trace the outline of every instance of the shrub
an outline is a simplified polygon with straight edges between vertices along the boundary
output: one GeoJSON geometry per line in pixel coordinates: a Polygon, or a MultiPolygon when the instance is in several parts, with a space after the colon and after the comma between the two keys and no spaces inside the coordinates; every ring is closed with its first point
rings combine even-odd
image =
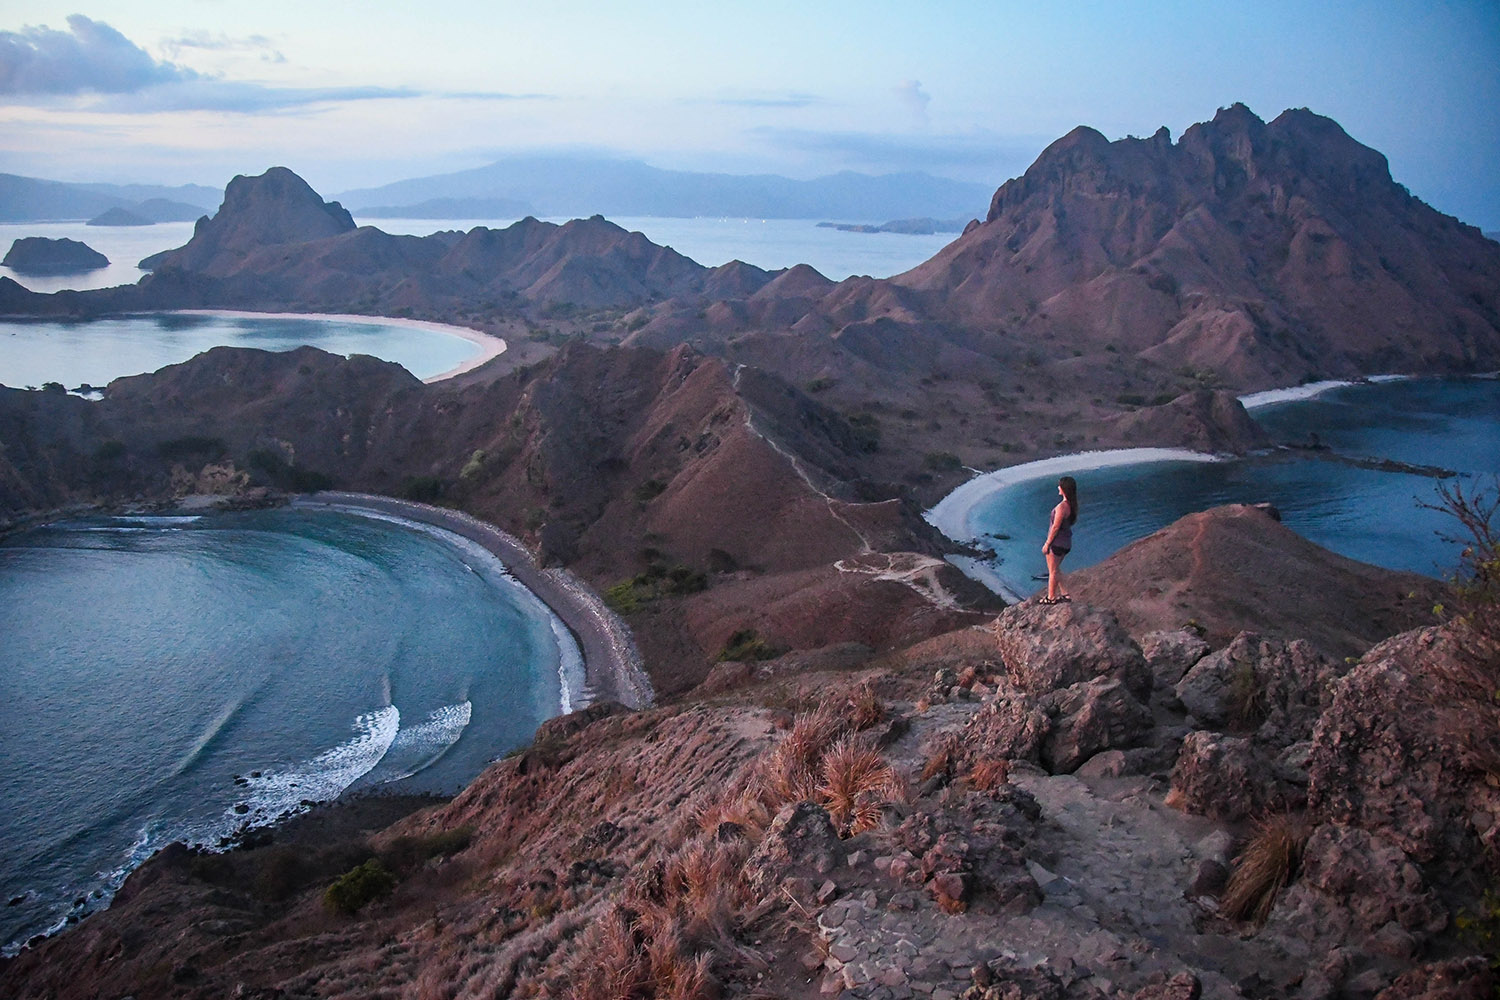
{"type": "Polygon", "coordinates": [[[224,456],[228,449],[226,442],[219,438],[202,436],[186,436],[158,443],[157,449],[158,455],[169,461],[200,459],[207,461],[216,461],[224,456]]]}
{"type": "Polygon", "coordinates": [[[943,472],[956,471],[962,467],[962,462],[958,455],[948,452],[932,452],[926,454],[924,458],[924,466],[935,471],[943,472]]]}
{"type": "Polygon", "coordinates": [[[379,859],[370,859],[342,876],[329,886],[324,895],[324,903],[330,910],[347,915],[352,915],[370,903],[390,895],[396,886],[396,878],[379,859]]]}
{"type": "Polygon", "coordinates": [[[479,474],[483,469],[488,456],[484,449],[476,449],[460,473],[460,480],[468,480],[479,474]]]}
{"type": "Polygon", "coordinates": [[[732,661],[736,662],[755,661],[773,659],[781,653],[764,639],[760,637],[754,629],[742,629],[733,633],[717,657],[718,662],[732,661]]]}
{"type": "Polygon", "coordinates": [[[634,579],[619,582],[605,590],[604,598],[609,607],[620,614],[632,614],[641,609],[642,601],[636,590],[634,579]]]}
{"type": "Polygon", "coordinates": [[[881,434],[877,419],[873,414],[865,413],[848,415],[847,419],[851,432],[852,442],[855,449],[863,452],[872,453],[879,451],[881,434]]]}
{"type": "Polygon", "coordinates": [[[404,482],[399,492],[402,498],[416,502],[431,503],[441,498],[444,492],[444,482],[439,478],[432,475],[410,477],[404,482]]]}
{"type": "Polygon", "coordinates": [[[1145,399],[1144,395],[1135,393],[1121,393],[1116,398],[1117,403],[1124,405],[1138,406],[1145,404],[1145,399]]]}
{"type": "Polygon", "coordinates": [[[654,477],[638,485],[632,493],[637,503],[644,504],[665,492],[667,485],[654,477]]]}
{"type": "Polygon", "coordinates": [[[836,384],[836,380],[829,376],[819,376],[809,381],[806,387],[808,392],[814,394],[823,392],[831,388],[836,384]]]}
{"type": "Polygon", "coordinates": [[[1297,874],[1303,851],[1311,831],[1310,825],[1300,816],[1282,815],[1263,819],[1238,857],[1220,902],[1221,911],[1232,920],[1249,919],[1258,924],[1267,918],[1280,892],[1293,881],[1297,874]]]}
{"type": "Polygon", "coordinates": [[[451,856],[467,848],[472,840],[472,827],[464,826],[449,830],[439,831],[424,835],[401,836],[392,841],[380,856],[390,868],[399,871],[407,871],[435,858],[451,856]]]}
{"type": "Polygon", "coordinates": [[[288,463],[279,451],[268,449],[251,450],[247,458],[247,464],[253,469],[263,472],[274,486],[294,492],[314,492],[333,488],[334,480],[326,474],[288,463]]]}
{"type": "Polygon", "coordinates": [[[93,457],[95,462],[101,464],[111,464],[117,462],[125,456],[127,449],[123,442],[116,439],[110,439],[101,443],[95,450],[93,457]]]}
{"type": "Polygon", "coordinates": [[[1478,487],[1466,492],[1461,483],[1438,485],[1438,503],[1421,505],[1450,515],[1460,527],[1457,535],[1442,534],[1445,540],[1463,545],[1459,568],[1454,579],[1454,609],[1440,608],[1441,613],[1448,615],[1458,654],[1452,663],[1440,665],[1436,671],[1435,696],[1449,732],[1458,741],[1466,764],[1493,776],[1500,776],[1500,527],[1495,524],[1500,508],[1500,476],[1488,488],[1478,487]]]}

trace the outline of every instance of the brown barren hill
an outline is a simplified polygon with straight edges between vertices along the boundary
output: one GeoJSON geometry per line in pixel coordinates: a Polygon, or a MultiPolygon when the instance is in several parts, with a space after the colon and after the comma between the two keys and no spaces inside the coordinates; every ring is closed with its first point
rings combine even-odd
{"type": "Polygon", "coordinates": [[[1209,642],[1218,647],[1243,629],[1286,638],[1304,638],[1336,657],[1358,655],[1387,636],[1433,622],[1432,607],[1443,600],[1447,588],[1437,580],[1410,573],[1387,570],[1340,556],[1304,539],[1257,506],[1231,505],[1189,515],[1125,548],[1102,563],[1068,576],[1068,587],[1076,600],[1110,607],[1133,634],[1181,627],[1191,619],[1206,629],[1209,642]]]}

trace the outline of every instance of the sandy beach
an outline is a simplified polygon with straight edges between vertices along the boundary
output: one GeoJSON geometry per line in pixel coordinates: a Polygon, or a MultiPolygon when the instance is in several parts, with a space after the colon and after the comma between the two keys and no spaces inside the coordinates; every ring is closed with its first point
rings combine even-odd
{"type": "Polygon", "coordinates": [[[948,537],[957,541],[973,541],[977,535],[970,525],[971,514],[978,505],[996,491],[1031,480],[1138,463],[1169,461],[1211,462],[1219,460],[1217,456],[1185,449],[1167,448],[1131,448],[1074,453],[1012,466],[976,476],[950,493],[924,515],[927,521],[948,537]]]}
{"type": "Polygon", "coordinates": [[[518,540],[487,523],[462,512],[381,496],[330,491],[297,498],[296,505],[372,512],[438,527],[481,545],[499,559],[512,576],[548,606],[572,634],[582,651],[584,674],[582,692],[576,692],[569,707],[575,710],[597,700],[614,700],[634,709],[651,705],[655,696],[628,626],[610,610],[593,590],[562,568],[540,568],[524,545],[518,540]]]}
{"type": "Polygon", "coordinates": [[[171,314],[205,316],[215,316],[244,319],[306,319],[364,323],[375,325],[419,329],[461,338],[480,347],[479,354],[456,367],[424,379],[424,383],[430,384],[471,371],[498,356],[508,348],[504,339],[469,328],[427,321],[353,314],[295,313],[213,309],[209,310],[172,310],[171,314]]]}

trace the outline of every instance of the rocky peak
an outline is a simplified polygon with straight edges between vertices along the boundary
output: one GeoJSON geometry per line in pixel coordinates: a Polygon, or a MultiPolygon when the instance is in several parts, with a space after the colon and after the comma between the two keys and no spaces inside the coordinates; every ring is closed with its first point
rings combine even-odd
{"type": "Polygon", "coordinates": [[[213,217],[200,219],[192,239],[183,247],[142,261],[142,266],[156,269],[177,268],[190,271],[221,272],[233,267],[255,250],[267,246],[314,241],[347,233],[357,228],[350,214],[337,202],[325,202],[303,179],[285,167],[274,167],[255,177],[236,176],[227,186],[223,204],[213,217]]]}

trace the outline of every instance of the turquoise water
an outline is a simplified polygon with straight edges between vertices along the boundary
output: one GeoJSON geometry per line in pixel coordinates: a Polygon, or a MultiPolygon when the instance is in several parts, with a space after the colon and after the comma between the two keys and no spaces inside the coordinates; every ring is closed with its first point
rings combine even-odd
{"type": "Polygon", "coordinates": [[[564,676],[578,671],[577,647],[556,618],[485,550],[457,536],[407,522],[324,510],[288,509],[200,517],[102,517],[68,521],[10,536],[0,547],[0,772],[0,900],[0,941],[12,948],[22,939],[103,904],[127,872],[156,849],[177,839],[212,845],[246,823],[265,823],[307,802],[331,799],[348,789],[454,792],[560,709],[564,676]]]}
{"type": "Polygon", "coordinates": [[[71,389],[81,384],[104,386],[114,378],[154,371],[184,361],[217,345],[284,351],[306,344],[340,355],[367,354],[400,364],[418,378],[427,378],[453,369],[479,354],[480,346],[460,337],[417,326],[337,319],[156,313],[88,321],[0,321],[0,384],[15,388],[36,387],[54,380],[71,389]]]}
{"type": "MultiPolygon", "coordinates": [[[[1338,388],[1311,399],[1259,407],[1251,412],[1277,443],[1306,443],[1313,432],[1328,452],[1283,451],[1222,462],[1157,462],[1078,472],[1080,515],[1064,572],[1089,566],[1185,515],[1221,504],[1270,502],[1280,510],[1284,524],[1318,544],[1349,557],[1384,567],[1443,577],[1457,569],[1460,547],[1438,537],[1457,528],[1450,518],[1419,506],[1436,501],[1437,479],[1405,472],[1377,471],[1334,460],[1336,456],[1442,467],[1460,473],[1466,486],[1489,484],[1500,471],[1500,382],[1488,379],[1416,379],[1338,388]]],[[[1035,592],[1045,581],[1046,566],[1040,550],[1056,495],[1055,475],[998,490],[979,503],[970,514],[969,527],[996,555],[984,564],[1011,593],[1024,596],[1035,592]]]]}

